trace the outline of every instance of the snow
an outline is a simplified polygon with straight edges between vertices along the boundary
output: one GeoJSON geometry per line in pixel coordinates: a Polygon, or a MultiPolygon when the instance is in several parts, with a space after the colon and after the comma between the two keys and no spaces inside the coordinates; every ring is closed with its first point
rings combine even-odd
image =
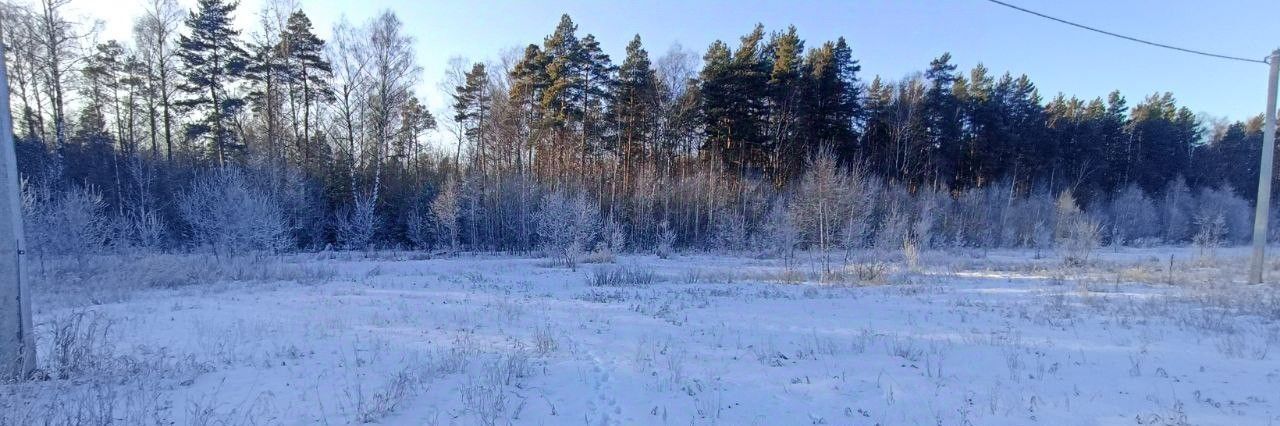
{"type": "Polygon", "coordinates": [[[1055,258],[1035,259],[1032,252],[928,252],[918,271],[906,271],[895,261],[874,283],[781,282],[793,276],[780,261],[716,255],[621,256],[612,264],[586,264],[573,271],[543,259],[491,255],[430,259],[411,253],[331,253],[291,255],[243,267],[292,271],[234,282],[201,282],[169,288],[127,285],[94,302],[55,303],[66,288],[44,288],[36,306],[41,362],[51,379],[0,387],[1,424],[50,418],[109,418],[121,423],[230,424],[734,424],[1181,424],[1258,425],[1279,423],[1280,314],[1275,287],[1242,285],[1244,249],[1220,249],[1210,261],[1188,248],[1103,249],[1092,266],[1067,269],[1055,258]],[[108,327],[96,341],[65,345],[104,365],[82,365],[63,378],[54,373],[54,331],[78,313],[108,327]],[[656,283],[616,287],[587,287],[588,276],[600,267],[653,272],[656,283]]]}

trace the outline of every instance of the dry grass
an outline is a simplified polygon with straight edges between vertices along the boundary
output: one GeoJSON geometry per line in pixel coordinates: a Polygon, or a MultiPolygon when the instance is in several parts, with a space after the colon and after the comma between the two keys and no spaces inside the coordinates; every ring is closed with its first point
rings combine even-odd
{"type": "Polygon", "coordinates": [[[128,301],[136,292],[154,289],[216,291],[223,285],[231,283],[279,283],[284,282],[311,285],[332,281],[336,276],[336,270],[314,263],[299,263],[287,257],[258,257],[217,258],[204,254],[153,254],[149,255],[105,255],[88,257],[81,260],[68,258],[46,259],[33,263],[30,274],[34,303],[38,314],[42,310],[98,305],[128,301]]]}

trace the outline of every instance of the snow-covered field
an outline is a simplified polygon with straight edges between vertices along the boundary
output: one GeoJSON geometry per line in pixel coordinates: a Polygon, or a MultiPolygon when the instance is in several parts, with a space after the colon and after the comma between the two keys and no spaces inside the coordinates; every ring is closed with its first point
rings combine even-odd
{"type": "Polygon", "coordinates": [[[42,380],[0,387],[0,423],[163,424],[654,424],[947,424],[1179,424],[1264,425],[1280,423],[1280,296],[1276,287],[1241,284],[1245,251],[1223,248],[1211,260],[1188,248],[1103,250],[1089,267],[1067,267],[1057,258],[1035,259],[1032,252],[927,252],[913,269],[897,258],[878,263],[871,254],[859,254],[835,280],[813,281],[816,263],[788,268],[778,261],[706,255],[622,256],[613,263],[581,265],[575,272],[535,258],[476,256],[429,259],[414,253],[331,253],[290,255],[281,259],[221,261],[191,255],[83,259],[35,268],[42,380]]]}

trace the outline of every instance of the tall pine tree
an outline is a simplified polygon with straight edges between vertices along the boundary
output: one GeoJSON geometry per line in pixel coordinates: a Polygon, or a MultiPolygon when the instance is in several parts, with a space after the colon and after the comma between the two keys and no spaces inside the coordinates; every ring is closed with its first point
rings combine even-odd
{"type": "Polygon", "coordinates": [[[245,103],[232,89],[245,74],[249,63],[247,54],[238,41],[239,31],[233,28],[232,19],[237,3],[224,0],[200,0],[196,11],[190,13],[186,21],[190,33],[180,36],[178,55],[183,65],[181,72],[185,79],[178,88],[188,96],[176,103],[193,113],[194,119],[186,126],[187,137],[204,139],[211,148],[216,164],[225,165],[242,147],[233,131],[233,118],[245,103]]]}

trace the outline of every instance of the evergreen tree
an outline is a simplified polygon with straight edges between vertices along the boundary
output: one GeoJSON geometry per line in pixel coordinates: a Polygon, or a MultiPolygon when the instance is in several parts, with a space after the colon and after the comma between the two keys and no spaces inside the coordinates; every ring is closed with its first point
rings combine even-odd
{"type": "Polygon", "coordinates": [[[583,52],[580,41],[576,35],[577,27],[568,15],[563,15],[553,34],[544,40],[543,51],[546,57],[545,61],[546,85],[541,94],[540,106],[544,113],[545,126],[553,132],[555,138],[554,147],[557,157],[557,167],[561,169],[565,168],[565,159],[563,153],[570,138],[570,133],[575,125],[581,122],[584,114],[583,107],[585,96],[581,91],[585,79],[582,73],[583,52]]]}
{"type": "Polygon", "coordinates": [[[614,142],[611,147],[618,155],[622,163],[623,180],[627,179],[637,158],[650,153],[643,153],[643,147],[646,142],[656,137],[655,129],[659,104],[658,81],[647,52],[642,45],[640,36],[636,35],[626,48],[626,57],[619,68],[617,81],[613,95],[612,110],[609,115],[614,129],[614,142]]]}
{"type": "Polygon", "coordinates": [[[997,179],[1001,176],[1007,176],[1016,183],[1027,186],[1040,179],[1049,180],[1056,171],[1057,164],[1042,161],[1047,158],[1053,158],[1054,152],[1046,142],[1042,102],[1038,90],[1025,74],[1011,80],[1007,73],[1002,80],[1011,81],[1009,95],[1005,107],[1007,111],[1003,129],[1007,147],[1006,152],[1010,157],[1005,161],[1013,163],[998,167],[995,174],[990,179],[997,179]]]}
{"type": "Polygon", "coordinates": [[[771,66],[766,92],[767,112],[766,135],[767,145],[763,147],[769,154],[769,166],[772,171],[776,183],[780,184],[791,179],[790,175],[803,169],[809,151],[800,138],[803,133],[801,117],[802,98],[805,94],[807,83],[804,79],[803,60],[804,43],[799,37],[794,26],[790,26],[786,32],[774,33],[766,49],[766,55],[771,66]]]}
{"type": "Polygon", "coordinates": [[[545,86],[541,92],[540,106],[543,112],[544,125],[552,132],[559,178],[563,179],[569,162],[564,155],[569,145],[577,144],[577,167],[579,180],[585,179],[586,160],[592,149],[598,147],[603,134],[604,108],[612,79],[613,67],[593,35],[588,35],[580,39],[576,36],[577,27],[568,15],[563,15],[555,31],[544,40],[542,52],[544,56],[545,86]]]}
{"type": "Polygon", "coordinates": [[[810,155],[825,148],[835,153],[846,164],[857,160],[858,143],[854,125],[862,113],[860,102],[861,92],[857,75],[860,68],[845,40],[842,36],[835,43],[827,42],[820,48],[810,52],[805,63],[805,73],[809,81],[804,99],[804,130],[810,155]]]}
{"type": "Polygon", "coordinates": [[[232,15],[238,3],[222,0],[199,0],[197,11],[191,12],[186,21],[190,33],[180,36],[178,55],[184,65],[181,73],[185,80],[178,88],[189,96],[176,104],[194,113],[195,120],[187,124],[186,133],[189,138],[203,138],[212,147],[215,162],[219,165],[227,164],[235,152],[243,148],[233,131],[233,117],[244,106],[244,100],[236,95],[232,88],[244,76],[248,66],[247,54],[238,41],[239,31],[232,27],[232,15]]]}
{"type": "Polygon", "coordinates": [[[1172,94],[1167,93],[1152,95],[1133,109],[1130,124],[1129,144],[1126,161],[1128,182],[1136,183],[1144,190],[1150,192],[1158,191],[1164,184],[1178,175],[1185,175],[1190,165],[1190,153],[1199,137],[1198,122],[1187,108],[1178,108],[1172,94]]]}
{"type": "Polygon", "coordinates": [[[586,174],[586,156],[599,154],[605,144],[604,140],[608,123],[607,106],[612,103],[612,95],[614,90],[617,67],[613,65],[609,56],[604,53],[594,35],[589,34],[581,40],[580,66],[582,79],[579,91],[582,98],[581,149],[579,160],[579,173],[586,174]]]}
{"type": "MultiPolygon", "coordinates": [[[[971,175],[966,180],[962,164],[962,129],[963,123],[960,116],[961,106],[955,94],[954,87],[963,85],[957,84],[956,65],[950,63],[951,57],[950,52],[931,61],[925,75],[928,85],[924,101],[924,120],[928,141],[926,145],[927,169],[923,172],[942,182],[952,181],[952,187],[964,187],[974,183],[971,175]]],[[[971,97],[971,103],[967,106],[972,116],[974,107],[980,105],[985,100],[979,95],[971,97]]],[[[977,154],[966,151],[965,156],[972,157],[977,154]]],[[[923,176],[915,180],[923,180],[923,176]]]]}
{"type": "MultiPolygon", "coordinates": [[[[465,73],[465,84],[454,88],[453,101],[454,119],[463,126],[463,135],[472,142],[472,149],[482,152],[486,149],[484,133],[491,116],[492,98],[488,73],[484,64],[476,63],[469,72],[465,73]]],[[[455,154],[455,162],[460,154],[460,151],[455,154]]]]}
{"type": "Polygon", "coordinates": [[[541,145],[545,112],[541,105],[542,96],[549,84],[549,77],[546,70],[546,56],[538,45],[530,44],[525,49],[521,58],[512,68],[508,77],[510,86],[507,96],[514,110],[509,121],[510,127],[514,128],[515,150],[515,168],[522,173],[531,168],[535,173],[546,173],[534,162],[546,160],[542,156],[535,159],[532,155],[541,145]]]}
{"type": "Polygon", "coordinates": [[[299,10],[292,13],[289,17],[278,48],[285,59],[286,67],[285,71],[286,83],[289,87],[291,121],[296,147],[304,167],[311,167],[312,159],[319,144],[316,140],[320,126],[318,122],[320,105],[334,99],[334,94],[327,81],[333,74],[332,65],[324,56],[325,42],[314,34],[311,21],[303,11],[299,10]]]}
{"type": "Polygon", "coordinates": [[[718,41],[712,44],[704,58],[704,67],[700,77],[704,124],[707,134],[705,145],[729,167],[741,173],[763,173],[767,157],[765,131],[767,108],[766,102],[770,65],[766,59],[761,44],[764,36],[763,25],[757,25],[753,32],[742,37],[739,49],[731,53],[723,42],[718,41]]]}
{"type": "Polygon", "coordinates": [[[1126,99],[1117,91],[1113,91],[1108,95],[1105,110],[1098,125],[1100,141],[1105,151],[1102,158],[1105,163],[1103,167],[1102,190],[1109,191],[1129,182],[1130,141],[1128,113],[1129,109],[1126,103],[1126,99]]]}

